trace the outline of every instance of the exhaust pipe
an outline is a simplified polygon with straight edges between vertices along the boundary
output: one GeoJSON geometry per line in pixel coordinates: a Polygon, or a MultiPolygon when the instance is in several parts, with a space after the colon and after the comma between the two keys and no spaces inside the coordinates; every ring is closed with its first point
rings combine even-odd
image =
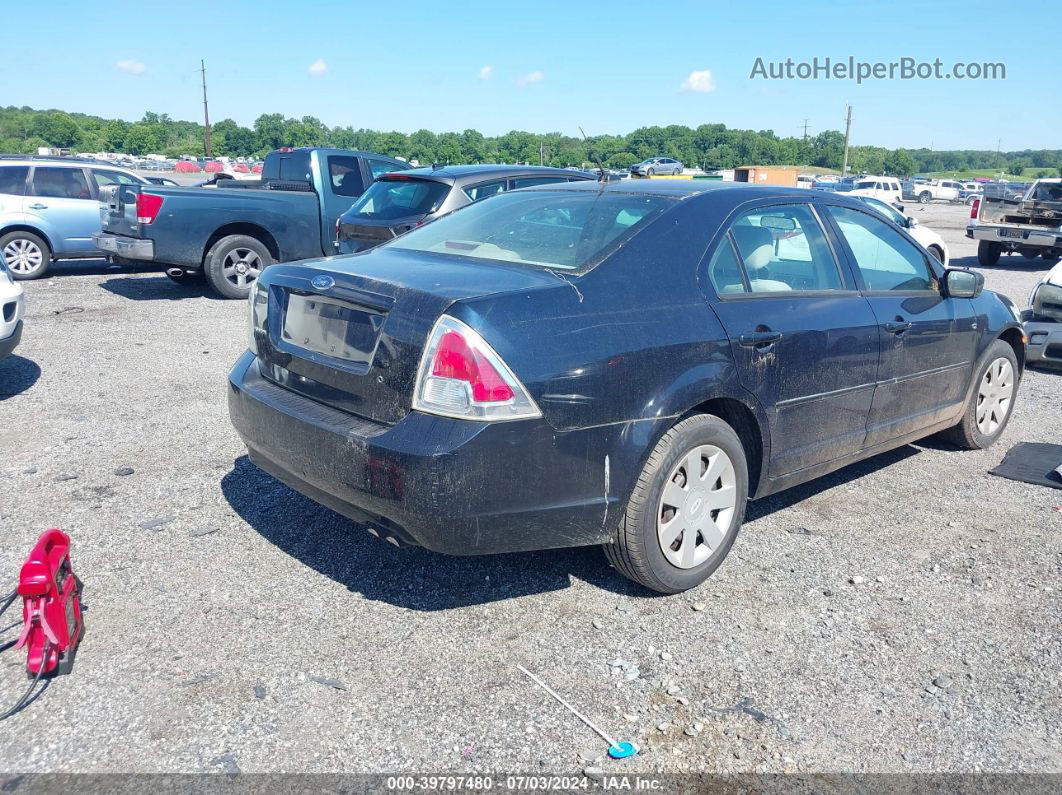
{"type": "Polygon", "coordinates": [[[173,278],[178,278],[182,277],[185,273],[184,269],[176,267],[170,267],[165,270],[165,273],[169,276],[173,278]]]}

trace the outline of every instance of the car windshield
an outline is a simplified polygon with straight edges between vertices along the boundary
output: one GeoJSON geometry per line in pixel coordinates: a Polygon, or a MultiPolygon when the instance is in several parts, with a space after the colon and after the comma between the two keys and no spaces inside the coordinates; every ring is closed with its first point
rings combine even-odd
{"type": "Polygon", "coordinates": [[[411,231],[386,245],[391,248],[440,253],[465,258],[501,261],[562,270],[577,270],[596,262],[611,248],[635,234],[676,200],[665,197],[636,194],[591,192],[523,191],[500,194],[411,231]]]}
{"type": "Polygon", "coordinates": [[[450,189],[449,185],[440,182],[410,178],[398,179],[392,178],[375,182],[366,190],[345,215],[345,219],[393,220],[418,215],[425,215],[436,210],[450,189]]]}
{"type": "Polygon", "coordinates": [[[856,183],[855,184],[855,189],[875,189],[876,181],[861,181],[856,183]]]}

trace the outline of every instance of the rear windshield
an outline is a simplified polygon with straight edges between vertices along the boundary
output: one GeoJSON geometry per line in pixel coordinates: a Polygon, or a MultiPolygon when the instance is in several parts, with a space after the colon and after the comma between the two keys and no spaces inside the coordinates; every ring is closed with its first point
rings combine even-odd
{"type": "Polygon", "coordinates": [[[394,220],[411,216],[428,214],[438,208],[450,189],[450,185],[434,181],[414,179],[384,180],[373,183],[345,215],[345,219],[360,218],[375,220],[394,220]]]}
{"type": "Polygon", "coordinates": [[[469,206],[406,234],[388,245],[393,248],[440,253],[474,259],[495,260],[555,269],[577,270],[596,262],[614,245],[629,238],[676,201],[668,197],[594,192],[527,191],[502,194],[469,206]]]}

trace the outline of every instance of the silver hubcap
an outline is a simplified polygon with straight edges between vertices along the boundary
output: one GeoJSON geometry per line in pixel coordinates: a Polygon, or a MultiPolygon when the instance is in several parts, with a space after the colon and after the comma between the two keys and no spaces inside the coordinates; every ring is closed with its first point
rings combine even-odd
{"type": "Polygon", "coordinates": [[[13,272],[23,274],[32,273],[41,267],[44,258],[41,248],[32,241],[25,239],[16,239],[11,241],[4,247],[3,254],[9,268],[13,272]]]}
{"type": "Polygon", "coordinates": [[[1014,370],[1008,359],[1001,357],[992,362],[985,373],[979,386],[975,419],[978,428],[982,434],[989,435],[995,433],[1005,420],[1012,404],[1014,389],[1014,370]]]}
{"type": "Polygon", "coordinates": [[[237,248],[227,255],[223,264],[222,271],[226,279],[238,287],[244,287],[256,280],[262,269],[261,259],[253,250],[245,248],[237,248]]]}
{"type": "Polygon", "coordinates": [[[671,564],[681,569],[690,569],[703,563],[720,547],[734,520],[737,496],[735,468],[729,457],[719,448],[712,445],[701,445],[689,451],[674,467],[667,480],[659,502],[657,516],[657,531],[661,550],[671,564]]]}

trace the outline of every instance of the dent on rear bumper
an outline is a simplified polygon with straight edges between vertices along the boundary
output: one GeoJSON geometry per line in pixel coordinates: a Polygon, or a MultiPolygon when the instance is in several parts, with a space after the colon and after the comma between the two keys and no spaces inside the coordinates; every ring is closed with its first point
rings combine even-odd
{"type": "Polygon", "coordinates": [[[154,261],[154,244],[153,240],[126,237],[109,233],[98,233],[92,236],[94,243],[98,249],[107,253],[131,259],[154,261]]]}
{"type": "Polygon", "coordinates": [[[231,420],[247,447],[250,460],[297,491],[381,532],[441,552],[460,555],[521,551],[599,543],[612,537],[651,432],[647,423],[628,423],[559,433],[541,419],[498,423],[477,423],[412,412],[392,426],[370,422],[302,397],[262,378],[254,355],[247,353],[239,360],[229,375],[228,400],[231,420]]]}

